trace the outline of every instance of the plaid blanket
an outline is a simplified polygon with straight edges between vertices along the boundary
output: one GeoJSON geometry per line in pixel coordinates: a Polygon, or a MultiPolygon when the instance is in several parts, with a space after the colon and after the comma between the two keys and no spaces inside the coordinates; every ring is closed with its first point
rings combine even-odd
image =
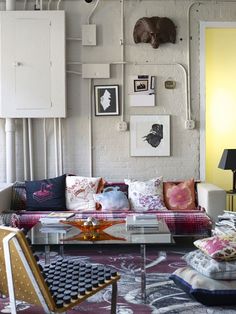
{"type": "MultiPolygon", "coordinates": [[[[203,209],[197,209],[196,210],[186,211],[148,211],[148,214],[152,213],[156,215],[160,220],[160,218],[164,219],[169,228],[172,235],[192,235],[209,236],[211,229],[211,221],[203,209]]],[[[121,211],[82,211],[76,213],[75,219],[86,219],[91,216],[92,216],[98,219],[125,219],[127,215],[136,212],[126,211],[127,212],[121,211]]],[[[18,213],[18,223],[20,228],[24,228],[29,229],[39,221],[40,217],[46,216],[50,212],[38,212],[22,211],[18,213]]]]}

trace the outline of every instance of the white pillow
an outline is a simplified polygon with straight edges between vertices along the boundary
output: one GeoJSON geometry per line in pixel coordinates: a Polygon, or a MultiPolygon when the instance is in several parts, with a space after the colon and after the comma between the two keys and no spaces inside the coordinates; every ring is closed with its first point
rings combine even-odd
{"type": "Polygon", "coordinates": [[[67,176],[66,179],[66,206],[68,210],[96,210],[96,205],[95,201],[93,197],[93,194],[97,193],[98,191],[99,184],[101,180],[101,177],[95,178],[90,177],[74,176],[67,176]]]}
{"type": "Polygon", "coordinates": [[[129,186],[128,195],[130,203],[132,209],[136,211],[159,210],[166,210],[163,200],[163,180],[162,176],[157,178],[152,179],[145,181],[141,181],[125,179],[125,183],[129,186]]]}

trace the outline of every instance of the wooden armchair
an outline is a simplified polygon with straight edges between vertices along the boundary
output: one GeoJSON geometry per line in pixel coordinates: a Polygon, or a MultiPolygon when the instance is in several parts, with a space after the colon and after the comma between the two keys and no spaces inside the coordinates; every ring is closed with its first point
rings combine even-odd
{"type": "Polygon", "coordinates": [[[104,265],[98,266],[82,263],[77,259],[68,260],[61,258],[44,267],[38,264],[23,231],[15,228],[0,226],[0,294],[9,296],[11,309],[11,314],[16,314],[16,300],[24,301],[30,304],[41,305],[45,313],[64,313],[98,292],[110,285],[112,286],[111,314],[116,313],[117,281],[121,278],[115,271],[104,265]]]}

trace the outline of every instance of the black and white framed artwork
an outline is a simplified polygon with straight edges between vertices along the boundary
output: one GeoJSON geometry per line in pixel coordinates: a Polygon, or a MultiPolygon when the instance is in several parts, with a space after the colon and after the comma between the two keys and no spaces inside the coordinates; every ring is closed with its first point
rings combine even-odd
{"type": "Polygon", "coordinates": [[[95,87],[94,85],[95,97],[95,114],[96,116],[100,116],[119,115],[119,86],[117,85],[96,85],[95,87]]]}
{"type": "Polygon", "coordinates": [[[130,117],[130,150],[131,156],[170,156],[170,115],[135,115],[130,117]]]}

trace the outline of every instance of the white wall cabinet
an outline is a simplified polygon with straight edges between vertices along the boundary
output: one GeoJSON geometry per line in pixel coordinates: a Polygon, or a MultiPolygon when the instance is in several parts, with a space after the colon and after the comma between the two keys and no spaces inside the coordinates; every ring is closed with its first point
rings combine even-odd
{"type": "Polygon", "coordinates": [[[65,11],[2,11],[0,14],[0,20],[1,34],[0,39],[1,45],[0,49],[1,59],[0,65],[1,81],[0,83],[1,91],[0,116],[6,118],[22,118],[65,117],[66,113],[65,66],[65,11]]]}

